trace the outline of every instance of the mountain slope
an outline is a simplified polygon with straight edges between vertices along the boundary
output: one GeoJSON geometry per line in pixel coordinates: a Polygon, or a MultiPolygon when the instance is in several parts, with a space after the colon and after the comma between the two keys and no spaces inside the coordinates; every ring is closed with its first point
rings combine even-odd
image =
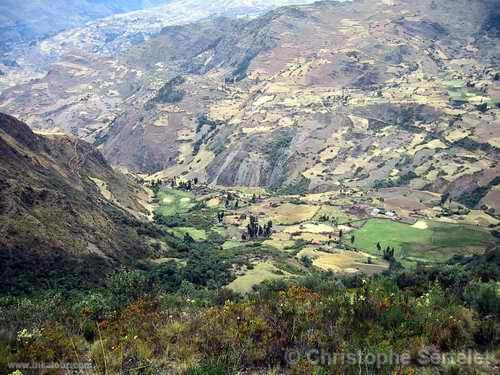
{"type": "Polygon", "coordinates": [[[280,6],[314,2],[314,0],[216,0],[212,1],[194,0],[121,1],[101,0],[97,2],[71,2],[61,0],[54,2],[39,1],[21,3],[8,1],[0,6],[0,10],[6,10],[0,16],[0,25],[4,25],[0,30],[0,71],[0,92],[6,87],[12,86],[46,74],[51,64],[67,57],[77,55],[84,59],[115,56],[133,46],[142,43],[150,37],[159,33],[163,27],[194,22],[209,17],[226,16],[236,18],[255,17],[265,12],[280,6]],[[93,19],[98,21],[85,23],[93,19]]]}
{"type": "Polygon", "coordinates": [[[495,10],[495,1],[437,1],[378,0],[349,2],[321,2],[310,5],[281,8],[254,19],[213,18],[195,23],[164,28],[160,34],[116,53],[113,57],[91,54],[68,54],[52,66],[48,76],[8,90],[0,98],[0,107],[22,116],[38,128],[58,129],[77,135],[98,145],[111,163],[164,177],[179,176],[196,177],[214,184],[262,186],[286,192],[325,191],[343,186],[359,189],[399,186],[449,193],[470,207],[500,209],[498,184],[500,83],[497,57],[500,46],[492,14],[495,10]]]}
{"type": "Polygon", "coordinates": [[[48,282],[51,276],[70,272],[75,278],[79,275],[85,275],[91,283],[103,270],[128,257],[141,257],[149,250],[133,232],[133,225],[140,225],[139,221],[147,212],[140,203],[146,196],[146,192],[137,184],[111,169],[97,150],[85,142],[62,135],[42,136],[33,133],[28,126],[7,115],[0,114],[0,276],[5,288],[16,284],[21,276],[27,282],[48,282]]]}
{"type": "Polygon", "coordinates": [[[498,38],[483,26],[489,22],[491,4],[480,1],[447,1],[439,2],[380,1],[347,3],[324,3],[278,10],[252,21],[240,21],[227,27],[228,21],[219,20],[167,29],[159,36],[129,52],[131,64],[146,70],[160,62],[183,78],[165,83],[163,91],[182,93],[177,99],[144,93],[135,96],[126,112],[118,117],[106,131],[103,152],[110,162],[149,172],[166,169],[160,176],[181,175],[205,179],[213,184],[279,187],[286,186],[288,191],[324,191],[343,186],[362,188],[409,185],[414,188],[445,192],[473,207],[500,208],[498,196],[499,122],[500,91],[495,56],[499,49],[498,38]]]}

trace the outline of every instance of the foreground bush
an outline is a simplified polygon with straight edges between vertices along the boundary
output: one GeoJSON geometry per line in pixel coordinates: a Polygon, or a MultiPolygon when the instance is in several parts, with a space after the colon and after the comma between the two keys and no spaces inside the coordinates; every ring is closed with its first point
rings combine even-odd
{"type": "Polygon", "coordinates": [[[490,374],[497,359],[493,357],[475,367],[454,366],[454,362],[430,365],[423,360],[444,354],[455,356],[469,351],[491,353],[498,351],[499,329],[497,283],[473,281],[468,283],[462,299],[437,280],[401,287],[399,277],[336,279],[326,273],[292,282],[277,281],[263,284],[252,294],[242,297],[229,291],[200,288],[184,281],[175,293],[153,292],[143,274],[127,273],[113,275],[109,280],[109,288],[77,294],[65,300],[57,293],[48,295],[61,305],[56,314],[48,304],[38,306],[26,298],[6,298],[0,301],[0,308],[9,313],[10,329],[16,335],[2,339],[0,346],[0,373],[7,373],[8,362],[52,361],[73,362],[90,359],[99,374],[141,373],[232,374],[244,370],[259,373],[333,374],[358,374],[362,365],[363,373],[384,374],[423,374],[432,368],[444,374],[490,374]],[[408,362],[403,365],[399,363],[335,362],[331,358],[341,358],[352,353],[362,356],[370,354],[408,354],[408,362]],[[327,360],[310,360],[309,353],[325,354],[327,360]],[[38,307],[31,314],[22,308],[32,306],[38,307]],[[291,362],[290,353],[296,355],[291,362]]]}

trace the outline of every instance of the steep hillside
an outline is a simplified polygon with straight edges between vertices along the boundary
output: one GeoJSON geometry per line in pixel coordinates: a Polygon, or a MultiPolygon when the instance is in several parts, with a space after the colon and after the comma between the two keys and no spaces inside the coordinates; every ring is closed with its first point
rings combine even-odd
{"type": "Polygon", "coordinates": [[[82,275],[90,282],[96,279],[103,270],[108,269],[117,261],[132,257],[143,257],[148,250],[133,231],[147,212],[140,202],[147,198],[146,192],[137,184],[111,169],[97,150],[85,142],[62,135],[42,136],[33,133],[27,125],[7,115],[0,114],[0,278],[5,289],[17,283],[21,276],[25,282],[45,283],[52,276],[65,275],[67,281],[71,282],[68,272],[75,278],[82,275]]]}
{"type": "Polygon", "coordinates": [[[498,61],[499,45],[494,1],[439,1],[378,0],[347,2],[320,2],[310,5],[281,8],[254,19],[215,18],[191,24],[164,28],[160,34],[107,58],[90,54],[67,54],[63,60],[51,65],[50,73],[45,77],[5,91],[0,98],[0,107],[21,115],[39,128],[64,130],[96,143],[111,163],[165,177],[179,176],[196,177],[217,185],[261,186],[284,192],[327,191],[342,186],[359,189],[406,186],[410,188],[445,193],[471,207],[499,210],[500,206],[498,184],[500,85],[498,61]]]}
{"type": "Polygon", "coordinates": [[[439,2],[381,1],[377,2],[325,3],[278,10],[253,21],[234,23],[219,20],[188,26],[165,29],[161,35],[128,54],[134,58],[133,65],[163,63],[182,77],[167,82],[152,100],[150,94],[129,103],[132,108],[116,119],[106,134],[103,150],[111,162],[150,172],[166,169],[162,176],[182,175],[201,178],[218,185],[264,186],[276,189],[285,185],[289,191],[327,191],[339,185],[362,188],[401,186],[445,192],[473,207],[487,206],[499,210],[498,180],[500,92],[496,54],[499,48],[496,34],[492,33],[489,2],[447,1],[439,2]]]}
{"type": "MultiPolygon", "coordinates": [[[[44,77],[52,68],[51,64],[78,57],[78,63],[93,69],[95,60],[102,61],[125,51],[132,46],[143,43],[152,36],[157,35],[164,26],[178,25],[198,21],[211,16],[227,16],[235,18],[244,18],[255,17],[280,6],[315,2],[313,0],[175,0],[127,1],[114,1],[108,0],[69,2],[64,0],[50,2],[46,1],[13,2],[9,0],[0,4],[0,93],[4,88],[27,82],[36,77],[44,77]],[[85,23],[95,19],[99,19],[93,22],[85,23]]],[[[111,64],[111,71],[116,67],[112,59],[106,64],[111,64]]],[[[80,70],[78,74],[85,73],[80,70]]]]}

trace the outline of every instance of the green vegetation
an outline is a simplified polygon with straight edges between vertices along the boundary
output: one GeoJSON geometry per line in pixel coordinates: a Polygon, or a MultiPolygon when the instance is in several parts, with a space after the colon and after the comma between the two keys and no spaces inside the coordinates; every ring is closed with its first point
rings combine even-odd
{"type": "Polygon", "coordinates": [[[160,206],[158,210],[158,213],[164,216],[169,216],[181,213],[185,213],[189,211],[195,205],[194,199],[194,195],[191,193],[179,190],[169,189],[158,193],[158,202],[160,206]]]}
{"type": "Polygon", "coordinates": [[[390,178],[386,180],[375,180],[373,184],[373,187],[377,189],[395,187],[404,186],[408,185],[411,181],[412,180],[418,177],[413,171],[409,171],[409,172],[403,175],[395,177],[396,178],[390,178]]]}
{"type": "Polygon", "coordinates": [[[412,261],[439,262],[445,261],[454,255],[464,253],[472,247],[483,247],[494,240],[490,233],[474,227],[427,221],[427,228],[423,229],[390,220],[378,219],[369,219],[360,229],[355,232],[355,247],[372,254],[382,255],[376,244],[380,244],[381,251],[388,247],[396,249],[395,255],[396,259],[412,261]]]}
{"type": "MultiPolygon", "coordinates": [[[[467,103],[479,97],[483,97],[487,94],[473,85],[469,85],[462,80],[452,80],[448,82],[447,89],[451,100],[460,103],[467,103]]],[[[477,106],[478,111],[483,111],[487,109],[489,103],[483,103],[477,106]]],[[[488,98],[488,102],[492,102],[490,103],[493,104],[492,100],[488,98]]]]}
{"type": "Polygon", "coordinates": [[[199,114],[197,117],[197,126],[196,131],[198,138],[193,145],[193,151],[192,153],[194,157],[198,154],[201,147],[206,142],[210,135],[218,126],[222,124],[221,122],[210,120],[206,114],[199,114]],[[205,132],[202,132],[205,126],[207,128],[205,132]]]}
{"type": "Polygon", "coordinates": [[[459,140],[454,143],[455,146],[459,146],[464,148],[470,151],[477,151],[479,150],[485,152],[489,152],[495,149],[495,147],[488,143],[481,143],[474,140],[469,137],[465,137],[465,138],[459,140]]]}
{"type": "Polygon", "coordinates": [[[304,194],[308,191],[310,183],[310,180],[302,175],[301,175],[295,179],[283,188],[279,189],[278,194],[287,195],[299,195],[304,194]]]}
{"type": "Polygon", "coordinates": [[[208,115],[204,114],[199,114],[197,117],[197,124],[196,133],[200,133],[201,131],[204,126],[208,126],[209,130],[208,132],[214,131],[217,126],[221,125],[221,123],[217,121],[214,121],[208,118],[208,115]]]}
{"type": "MultiPolygon", "coordinates": [[[[99,283],[0,294],[0,340],[0,373],[6,372],[8,362],[79,362],[81,358],[91,361],[98,373],[128,373],[233,374],[246,369],[256,373],[329,374],[359,374],[359,364],[313,363],[304,358],[296,363],[286,363],[286,353],[294,349],[303,354],[310,350],[320,350],[334,355],[363,351],[367,353],[407,353],[412,359],[405,368],[385,363],[379,369],[363,363],[367,373],[398,373],[408,375],[431,368],[418,362],[420,352],[433,349],[451,355],[472,350],[490,355],[498,348],[500,329],[499,315],[500,303],[500,256],[496,251],[483,256],[461,257],[455,255],[468,254],[477,246],[484,248],[492,239],[489,233],[476,228],[428,221],[412,226],[389,220],[370,219],[354,232],[348,227],[340,229],[336,225],[354,218],[339,206],[309,202],[305,199],[267,198],[247,193],[225,192],[214,194],[196,182],[176,184],[175,181],[154,181],[155,200],[158,204],[153,223],[130,222],[131,236],[148,239],[154,252],[148,260],[134,261],[110,273],[99,283]],[[344,270],[356,268],[371,275],[340,276],[320,270],[329,264],[344,270]],[[403,267],[421,261],[442,263],[438,267],[417,265],[417,269],[403,267]],[[210,208],[205,202],[216,197],[221,203],[210,208]],[[341,249],[362,249],[373,256],[341,249]],[[306,239],[293,239],[295,233],[308,235],[306,239]]],[[[470,370],[487,374],[494,364],[488,362],[470,370]]],[[[116,220],[124,219],[116,211],[116,220]]],[[[447,366],[438,369],[446,374],[447,366]]]]}
{"type": "Polygon", "coordinates": [[[194,240],[199,241],[203,241],[207,240],[207,235],[205,231],[206,230],[187,227],[175,227],[173,231],[174,235],[181,237],[179,238],[184,238],[186,234],[189,234],[194,240]]]}
{"type": "Polygon", "coordinates": [[[471,192],[464,192],[458,199],[459,202],[470,208],[476,207],[484,197],[490,190],[492,188],[500,184],[500,177],[497,177],[491,181],[487,186],[478,187],[471,192]]]}
{"type": "Polygon", "coordinates": [[[155,97],[146,103],[145,108],[146,110],[150,110],[155,104],[162,103],[177,103],[183,100],[185,94],[184,91],[179,89],[178,86],[182,85],[185,81],[185,78],[181,76],[176,76],[162,86],[155,97]]]}
{"type": "Polygon", "coordinates": [[[246,78],[248,69],[250,65],[253,60],[257,55],[257,53],[253,52],[248,52],[232,73],[232,79],[235,83],[236,82],[240,81],[246,78]]]}
{"type": "MultiPolygon", "coordinates": [[[[288,149],[292,141],[294,136],[294,132],[289,129],[287,129],[273,133],[273,135],[268,137],[271,141],[264,146],[264,151],[267,161],[269,165],[269,170],[273,171],[277,168],[281,167],[283,162],[283,158],[287,155],[288,149]]],[[[281,186],[281,181],[279,181],[274,184],[276,188],[277,187],[281,186]]]]}
{"type": "Polygon", "coordinates": [[[353,217],[338,207],[326,205],[323,205],[318,211],[313,219],[322,222],[331,222],[337,224],[343,224],[353,220],[353,217]]]}
{"type": "Polygon", "coordinates": [[[465,260],[459,258],[437,268],[425,268],[417,272],[403,271],[367,279],[359,277],[335,277],[327,273],[316,273],[294,280],[279,279],[266,282],[243,296],[230,290],[213,287],[198,287],[182,279],[172,263],[154,273],[120,270],[106,278],[106,287],[82,291],[50,291],[37,295],[0,297],[0,326],[6,329],[0,339],[0,372],[9,373],[7,363],[12,362],[49,361],[64,362],[92,361],[97,373],[135,373],[139,367],[140,373],[233,374],[244,369],[251,369],[255,373],[268,374],[270,369],[276,373],[311,374],[358,374],[360,366],[370,373],[397,373],[407,375],[435,371],[445,374],[491,374],[496,364],[495,352],[500,344],[500,286],[500,253],[495,252],[465,260]],[[397,363],[351,362],[308,361],[305,354],[315,349],[333,356],[360,352],[366,354],[406,354],[410,360],[403,365],[397,363]],[[430,351],[451,357],[469,352],[480,354],[484,360],[463,365],[459,371],[449,363],[428,363],[422,354],[430,351]],[[299,352],[300,359],[287,364],[287,352],[299,352]]]}
{"type": "Polygon", "coordinates": [[[253,288],[263,282],[267,280],[281,279],[285,276],[283,272],[279,272],[275,266],[269,262],[260,262],[255,265],[252,265],[246,273],[246,274],[239,277],[229,284],[227,287],[232,290],[239,293],[247,293],[252,292],[253,288]]]}
{"type": "Polygon", "coordinates": [[[156,100],[161,103],[176,103],[182,101],[184,94],[184,92],[177,89],[177,86],[182,85],[186,80],[181,76],[177,76],[165,84],[159,91],[157,95],[156,100]]]}

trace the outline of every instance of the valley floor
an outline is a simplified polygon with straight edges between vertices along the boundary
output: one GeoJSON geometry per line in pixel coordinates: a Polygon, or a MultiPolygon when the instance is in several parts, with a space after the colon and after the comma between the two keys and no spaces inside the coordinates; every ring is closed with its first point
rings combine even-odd
{"type": "MultiPolygon", "coordinates": [[[[174,236],[181,239],[188,234],[196,243],[214,240],[219,246],[216,254],[232,264],[231,274],[235,279],[228,286],[236,292],[246,292],[265,279],[287,278],[310,273],[310,267],[339,274],[374,274],[384,272],[394,265],[414,270],[417,266],[443,263],[455,256],[479,255],[500,244],[493,234],[500,224],[500,219],[482,211],[470,210],[455,202],[441,202],[441,197],[437,194],[401,188],[383,189],[365,192],[348,189],[328,193],[287,196],[272,194],[260,189],[195,186],[188,192],[168,184],[157,187],[156,210],[156,222],[167,227],[174,236]],[[252,216],[261,227],[273,223],[271,232],[250,238],[247,229],[252,216]],[[222,212],[223,218],[216,220],[222,212]]],[[[160,257],[177,257],[176,252],[170,253],[167,245],[160,257]]]]}

